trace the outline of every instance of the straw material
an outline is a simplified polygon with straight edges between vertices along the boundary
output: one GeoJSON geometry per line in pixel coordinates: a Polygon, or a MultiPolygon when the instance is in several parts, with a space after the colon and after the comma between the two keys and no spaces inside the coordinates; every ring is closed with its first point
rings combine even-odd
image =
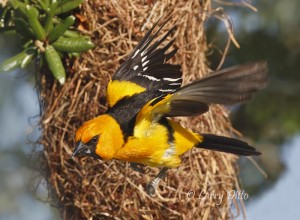
{"type": "MultiPolygon", "coordinates": [[[[204,30],[204,23],[213,12],[210,0],[202,1],[197,0],[139,1],[122,0],[116,1],[96,1],[89,0],[83,4],[80,13],[76,15],[81,21],[78,28],[83,32],[91,36],[96,48],[82,55],[80,59],[66,63],[70,70],[67,81],[63,86],[51,80],[51,76],[44,75],[42,80],[41,97],[44,104],[44,110],[42,119],[43,135],[41,141],[44,147],[47,179],[52,193],[56,197],[64,219],[127,219],[227,219],[232,217],[231,210],[232,203],[238,208],[235,201],[226,200],[227,191],[238,188],[236,161],[237,156],[198,149],[193,149],[183,157],[183,163],[179,168],[169,170],[165,179],[160,183],[157,196],[151,198],[146,194],[144,187],[158,172],[158,168],[151,168],[149,173],[143,175],[132,170],[127,163],[116,161],[101,161],[90,158],[80,158],[70,159],[74,146],[74,132],[83,122],[104,112],[106,108],[105,97],[106,86],[115,70],[156,20],[167,13],[173,13],[172,19],[163,30],[162,34],[175,23],[178,27],[175,33],[176,39],[175,45],[180,49],[171,62],[181,64],[184,75],[184,83],[189,82],[211,72],[206,64],[205,54],[208,50],[204,30]],[[211,195],[218,193],[224,195],[222,202],[217,199],[204,198],[204,193],[211,195]]],[[[194,130],[203,132],[229,136],[233,132],[228,117],[228,112],[221,106],[211,106],[210,111],[202,116],[180,120],[185,126],[194,130]]]]}

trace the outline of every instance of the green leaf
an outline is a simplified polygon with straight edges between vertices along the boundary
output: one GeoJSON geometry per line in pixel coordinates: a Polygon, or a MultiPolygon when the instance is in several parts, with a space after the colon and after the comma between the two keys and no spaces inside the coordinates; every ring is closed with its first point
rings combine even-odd
{"type": "Polygon", "coordinates": [[[54,27],[49,33],[47,38],[49,42],[50,43],[51,43],[57,40],[69,27],[73,25],[75,21],[75,17],[71,15],[63,20],[62,23],[59,24],[54,27]]]}
{"type": "Polygon", "coordinates": [[[81,37],[80,33],[78,31],[72,30],[66,30],[63,35],[63,37],[70,38],[74,38],[81,37]]]}
{"type": "Polygon", "coordinates": [[[0,27],[5,27],[5,25],[10,23],[12,14],[12,7],[8,5],[9,6],[7,6],[4,8],[0,8],[0,27]]]}
{"type": "Polygon", "coordinates": [[[15,35],[16,33],[16,31],[14,27],[0,27],[0,33],[3,34],[1,33],[7,34],[11,34],[15,35]]]}
{"type": "Polygon", "coordinates": [[[78,7],[79,7],[79,5],[85,0],[74,0],[72,1],[67,1],[58,6],[56,10],[56,15],[65,13],[70,11],[78,7]]]}
{"type": "Polygon", "coordinates": [[[28,21],[29,24],[34,33],[36,38],[41,41],[44,41],[46,37],[46,33],[41,24],[38,17],[39,17],[39,13],[37,9],[35,7],[27,5],[26,10],[27,8],[27,12],[26,14],[28,21]]]}
{"type": "Polygon", "coordinates": [[[46,11],[48,9],[49,5],[50,2],[45,0],[37,0],[37,1],[43,10],[46,11]]]}
{"type": "Polygon", "coordinates": [[[9,4],[16,10],[18,10],[24,15],[26,15],[27,10],[26,9],[26,5],[25,3],[20,1],[21,0],[9,0],[9,4]]]}
{"type": "Polygon", "coordinates": [[[25,67],[30,61],[33,57],[35,53],[35,50],[32,48],[28,48],[16,55],[4,61],[0,66],[0,72],[8,72],[13,70],[19,67],[25,67]]]}
{"type": "Polygon", "coordinates": [[[70,58],[73,57],[79,58],[80,57],[80,53],[68,53],[68,55],[70,58]]]}
{"type": "Polygon", "coordinates": [[[59,55],[55,49],[50,45],[49,44],[46,48],[45,53],[45,58],[47,62],[49,68],[56,80],[57,79],[60,83],[60,84],[64,84],[66,77],[66,75],[64,67],[61,59],[59,55]]]}
{"type": "Polygon", "coordinates": [[[36,48],[31,47],[31,48],[26,49],[25,54],[26,52],[26,54],[23,59],[20,63],[20,67],[23,68],[24,68],[31,62],[33,58],[36,54],[37,51],[36,48]]]}
{"type": "Polygon", "coordinates": [[[0,72],[8,72],[13,70],[19,67],[20,67],[21,60],[25,57],[25,53],[23,52],[20,53],[4,61],[0,66],[0,72]]]}
{"type": "Polygon", "coordinates": [[[15,27],[15,28],[18,34],[19,33],[22,37],[29,38],[34,38],[34,34],[32,30],[30,28],[28,23],[22,18],[15,17],[14,19],[15,27]]]}
{"type": "Polygon", "coordinates": [[[83,52],[88,50],[94,47],[95,46],[91,41],[86,39],[82,37],[72,38],[68,38],[60,37],[57,41],[52,44],[54,48],[58,50],[58,51],[70,53],[83,52]]]}
{"type": "Polygon", "coordinates": [[[23,44],[23,48],[28,48],[29,49],[35,47],[33,48],[37,48],[34,46],[34,43],[32,39],[29,39],[28,41],[23,44]]]}
{"type": "Polygon", "coordinates": [[[52,22],[54,15],[55,17],[55,13],[58,5],[58,1],[57,0],[53,0],[51,4],[49,6],[46,12],[47,14],[46,20],[44,24],[44,28],[46,33],[50,33],[49,32],[53,26],[53,20],[52,22]]]}

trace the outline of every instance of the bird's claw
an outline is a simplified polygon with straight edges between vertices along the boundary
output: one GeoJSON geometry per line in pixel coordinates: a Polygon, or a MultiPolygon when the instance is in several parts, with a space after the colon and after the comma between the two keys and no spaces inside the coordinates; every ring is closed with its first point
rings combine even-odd
{"type": "Polygon", "coordinates": [[[155,195],[158,183],[158,181],[154,181],[158,179],[155,179],[153,180],[148,183],[147,183],[146,187],[146,191],[149,196],[153,197],[155,195]]]}
{"type": "Polygon", "coordinates": [[[153,197],[155,195],[157,188],[158,185],[161,180],[166,176],[166,170],[167,172],[168,168],[164,167],[155,178],[146,185],[146,191],[149,196],[153,197]]]}

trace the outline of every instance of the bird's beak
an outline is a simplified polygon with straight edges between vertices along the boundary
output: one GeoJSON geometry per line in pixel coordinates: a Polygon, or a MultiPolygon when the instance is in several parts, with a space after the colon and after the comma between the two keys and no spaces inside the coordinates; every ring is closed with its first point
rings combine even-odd
{"type": "Polygon", "coordinates": [[[80,154],[82,153],[80,152],[84,152],[87,147],[86,145],[81,142],[78,142],[76,145],[76,146],[71,158],[72,159],[80,154]]]}

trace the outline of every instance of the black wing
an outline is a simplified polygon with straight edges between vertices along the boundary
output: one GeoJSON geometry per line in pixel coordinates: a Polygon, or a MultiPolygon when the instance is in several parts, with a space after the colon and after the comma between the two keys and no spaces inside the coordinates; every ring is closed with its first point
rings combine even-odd
{"type": "Polygon", "coordinates": [[[144,91],[152,91],[157,94],[157,96],[174,92],[181,87],[182,79],[181,65],[166,64],[166,62],[172,58],[177,51],[177,48],[170,50],[172,51],[167,52],[171,47],[174,42],[174,39],[170,41],[165,45],[161,46],[175,29],[175,26],[168,31],[165,35],[153,43],[161,30],[170,19],[170,16],[161,25],[156,32],[153,32],[159,21],[154,24],[154,25],[146,34],[136,47],[130,54],[127,59],[123,62],[114,75],[108,87],[108,103],[111,103],[111,107],[125,97],[131,96],[144,91]],[[128,82],[132,83],[139,86],[144,89],[140,89],[135,92],[134,89],[137,87],[133,86],[128,93],[128,86],[128,82]],[[126,86],[121,86],[120,82],[126,83],[126,86]],[[117,81],[119,83],[113,83],[117,81]]]}
{"type": "Polygon", "coordinates": [[[209,104],[217,104],[232,105],[247,101],[252,98],[255,93],[264,88],[265,88],[268,82],[268,67],[266,62],[260,61],[231,67],[213,73],[205,77],[178,89],[176,92],[168,95],[156,98],[148,102],[139,113],[138,120],[142,120],[145,118],[157,121],[162,117],[193,116],[205,113],[209,110],[209,104]]]}

